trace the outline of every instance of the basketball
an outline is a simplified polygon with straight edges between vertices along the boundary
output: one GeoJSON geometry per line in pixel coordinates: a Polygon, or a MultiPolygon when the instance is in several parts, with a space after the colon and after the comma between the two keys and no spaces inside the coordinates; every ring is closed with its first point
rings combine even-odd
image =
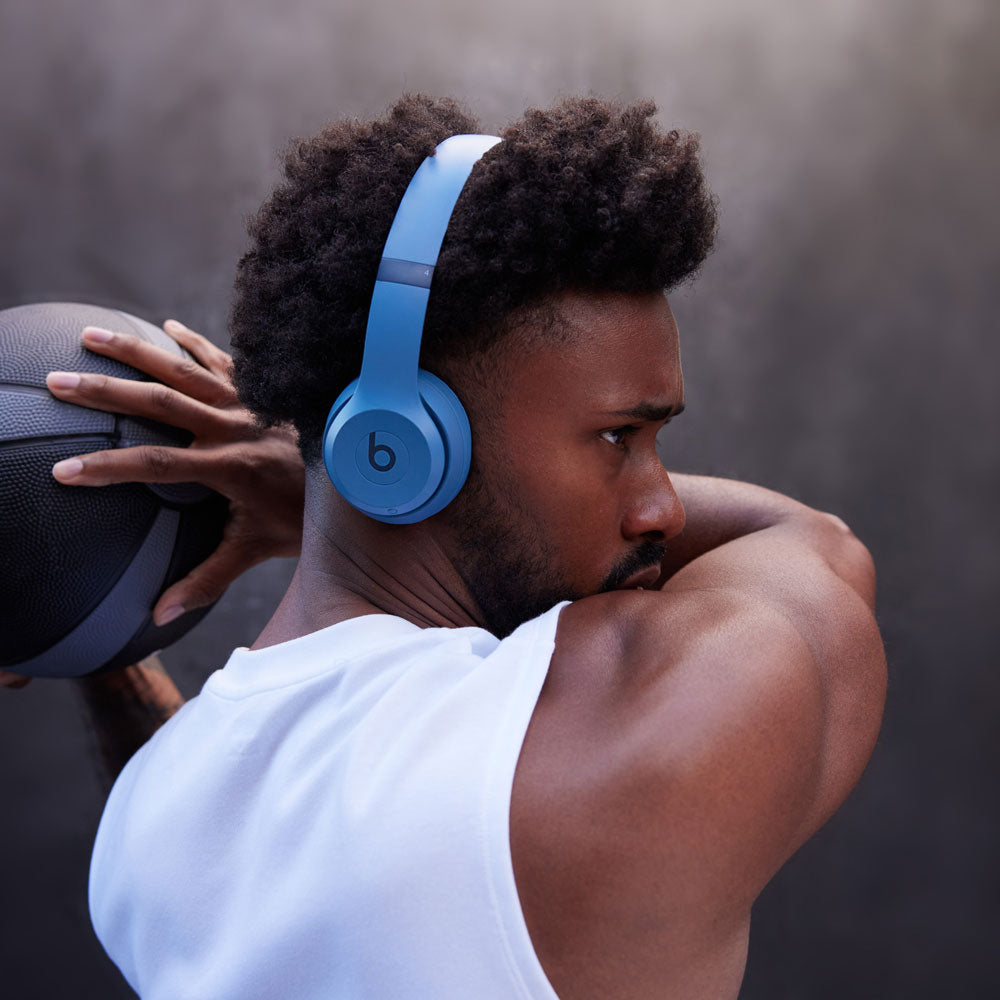
{"type": "Polygon", "coordinates": [[[82,407],[56,399],[46,388],[45,376],[52,370],[91,372],[150,382],[150,375],[85,349],[79,337],[84,326],[93,325],[137,336],[181,356],[187,353],[157,326],[123,312],[85,304],[45,303],[15,307],[0,313],[0,668],[28,676],[69,677],[131,664],[178,639],[203,617],[208,608],[191,610],[161,628],[153,625],[151,612],[158,595],[213,553],[222,536],[229,505],[224,497],[198,484],[116,484],[92,488],[60,484],[50,474],[54,462],[99,450],[143,445],[186,446],[192,437],[188,432],[149,420],[82,407]]]}

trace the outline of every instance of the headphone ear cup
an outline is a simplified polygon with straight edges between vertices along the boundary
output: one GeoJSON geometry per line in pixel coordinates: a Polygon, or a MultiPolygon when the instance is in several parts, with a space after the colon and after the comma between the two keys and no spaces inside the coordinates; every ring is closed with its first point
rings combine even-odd
{"type": "MultiPolygon", "coordinates": [[[[465,483],[471,463],[472,441],[471,427],[465,410],[457,396],[444,381],[423,369],[418,369],[418,390],[423,404],[439,429],[445,448],[445,468],[440,487],[424,505],[413,513],[412,521],[420,520],[439,512],[455,498],[465,483]]],[[[409,517],[405,523],[412,523],[409,517]]]]}
{"type": "Polygon", "coordinates": [[[465,410],[456,395],[442,380],[428,372],[418,368],[418,391],[423,408],[439,435],[438,454],[444,457],[436,463],[439,470],[427,484],[433,492],[422,504],[404,513],[389,513],[378,508],[392,505],[383,491],[372,492],[372,484],[358,481],[352,458],[341,453],[338,461],[336,441],[347,414],[341,415],[350,405],[358,384],[357,378],[345,388],[333,405],[327,419],[322,448],[324,460],[330,478],[339,491],[354,505],[375,519],[388,523],[415,523],[433,515],[443,509],[460,491],[467,477],[471,460],[471,430],[465,410]],[[367,502],[361,503],[360,493],[367,502]]]}
{"type": "Polygon", "coordinates": [[[333,484],[337,484],[341,471],[337,469],[334,454],[334,444],[336,437],[336,430],[333,425],[337,417],[352,398],[359,383],[359,378],[354,378],[339,395],[333,404],[328,414],[321,443],[321,451],[328,476],[333,484]]]}

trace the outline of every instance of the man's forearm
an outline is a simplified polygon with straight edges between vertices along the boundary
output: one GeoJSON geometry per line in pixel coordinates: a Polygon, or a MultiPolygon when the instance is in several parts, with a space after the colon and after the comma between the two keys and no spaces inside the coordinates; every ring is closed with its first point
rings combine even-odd
{"type": "Polygon", "coordinates": [[[840,518],[814,509],[772,490],[738,481],[696,475],[675,474],[670,477],[687,514],[683,533],[668,543],[660,585],[694,560],[728,543],[758,532],[767,532],[803,544],[823,558],[831,570],[852,587],[871,608],[875,598],[875,576],[871,558],[867,550],[840,518]]]}
{"type": "Polygon", "coordinates": [[[82,677],[75,682],[86,710],[88,719],[95,734],[105,784],[109,788],[128,760],[183,703],[184,699],[155,655],[123,669],[82,677]]]}
{"type": "Polygon", "coordinates": [[[663,563],[666,578],[696,558],[728,542],[796,518],[808,517],[817,513],[806,506],[783,495],[759,486],[737,481],[699,475],[671,474],[671,480],[685,510],[686,520],[683,532],[668,544],[668,551],[663,563]]]}

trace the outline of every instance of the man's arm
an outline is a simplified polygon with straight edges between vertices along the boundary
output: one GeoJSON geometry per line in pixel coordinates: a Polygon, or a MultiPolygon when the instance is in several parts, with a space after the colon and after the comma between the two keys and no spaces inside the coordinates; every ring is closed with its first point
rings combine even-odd
{"type": "Polygon", "coordinates": [[[155,731],[183,705],[184,699],[163,667],[157,655],[152,655],[136,664],[117,670],[81,677],[73,681],[84,706],[89,724],[96,737],[102,780],[107,792],[127,762],[155,731]]]}
{"type": "MultiPolygon", "coordinates": [[[[287,427],[261,428],[239,403],[230,379],[231,358],[206,339],[176,321],[168,321],[163,328],[197,360],[179,357],[135,336],[114,332],[108,337],[89,328],[83,334],[83,344],[90,350],[129,364],[153,376],[159,382],[140,382],[84,373],[73,388],[53,382],[49,389],[59,398],[79,405],[155,419],[187,428],[196,436],[188,448],[142,446],[110,450],[78,456],[79,469],[64,461],[56,472],[60,481],[73,486],[96,486],[129,481],[162,482],[201,481],[230,498],[230,514],[222,543],[210,558],[160,596],[153,615],[162,625],[171,607],[189,609],[213,602],[241,572],[267,557],[297,555],[301,544],[304,473],[293,430],[287,427]]],[[[182,705],[183,699],[155,656],[125,668],[75,679],[95,736],[108,788],[133,753],[182,705]]],[[[31,678],[0,669],[0,687],[22,688],[31,678]]]]}
{"type": "Polygon", "coordinates": [[[834,812],[856,782],[874,746],[884,701],[885,662],[873,612],[874,574],[868,552],[839,520],[757,486],[703,477],[679,476],[673,480],[688,513],[685,531],[670,544],[660,591],[608,593],[576,602],[562,612],[548,678],[524,742],[512,804],[512,851],[530,928],[547,968],[570,967],[575,954],[602,946],[631,969],[643,968],[652,980],[669,966],[702,970],[706,955],[731,954],[740,971],[750,905],[777,869],[834,812]],[[589,885],[603,906],[586,914],[579,909],[579,885],[589,885]],[[571,926],[531,919],[537,913],[574,914],[571,926]]]}
{"type": "Polygon", "coordinates": [[[638,639],[645,647],[641,656],[661,665],[658,711],[663,724],[676,728],[678,705],[672,694],[678,685],[702,710],[703,731],[689,734],[705,750],[703,778],[708,785],[711,775],[742,773],[752,788],[741,804],[734,798],[717,810],[725,819],[759,828],[758,856],[742,854],[747,891],[753,898],[781,863],[836,810],[858,779],[875,745],[885,695],[885,659],[874,615],[875,573],[869,552],[840,519],[759,487],[700,477],[677,477],[678,490],[688,510],[688,525],[668,558],[663,586],[643,622],[638,639]],[[728,748],[724,734],[740,728],[747,738],[728,748]]]}
{"type": "Polygon", "coordinates": [[[697,475],[673,474],[671,480],[685,509],[687,519],[684,530],[677,538],[671,541],[663,564],[664,572],[660,585],[694,560],[727,543],[767,530],[823,529],[826,538],[815,537],[815,543],[835,561],[838,574],[847,574],[853,587],[873,606],[874,602],[874,568],[867,551],[839,517],[819,512],[772,490],[741,482],[697,475]]]}

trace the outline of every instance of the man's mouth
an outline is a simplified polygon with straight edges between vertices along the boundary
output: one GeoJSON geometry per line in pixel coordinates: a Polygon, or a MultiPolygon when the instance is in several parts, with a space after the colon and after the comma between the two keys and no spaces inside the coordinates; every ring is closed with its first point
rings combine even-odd
{"type": "Polygon", "coordinates": [[[653,587],[660,577],[662,571],[660,565],[648,567],[633,574],[624,580],[616,589],[626,589],[649,588],[653,587]]]}
{"type": "Polygon", "coordinates": [[[667,547],[664,542],[646,541],[622,559],[612,572],[606,577],[601,588],[601,592],[616,590],[643,588],[652,588],[661,576],[661,566],[667,547]]]}

